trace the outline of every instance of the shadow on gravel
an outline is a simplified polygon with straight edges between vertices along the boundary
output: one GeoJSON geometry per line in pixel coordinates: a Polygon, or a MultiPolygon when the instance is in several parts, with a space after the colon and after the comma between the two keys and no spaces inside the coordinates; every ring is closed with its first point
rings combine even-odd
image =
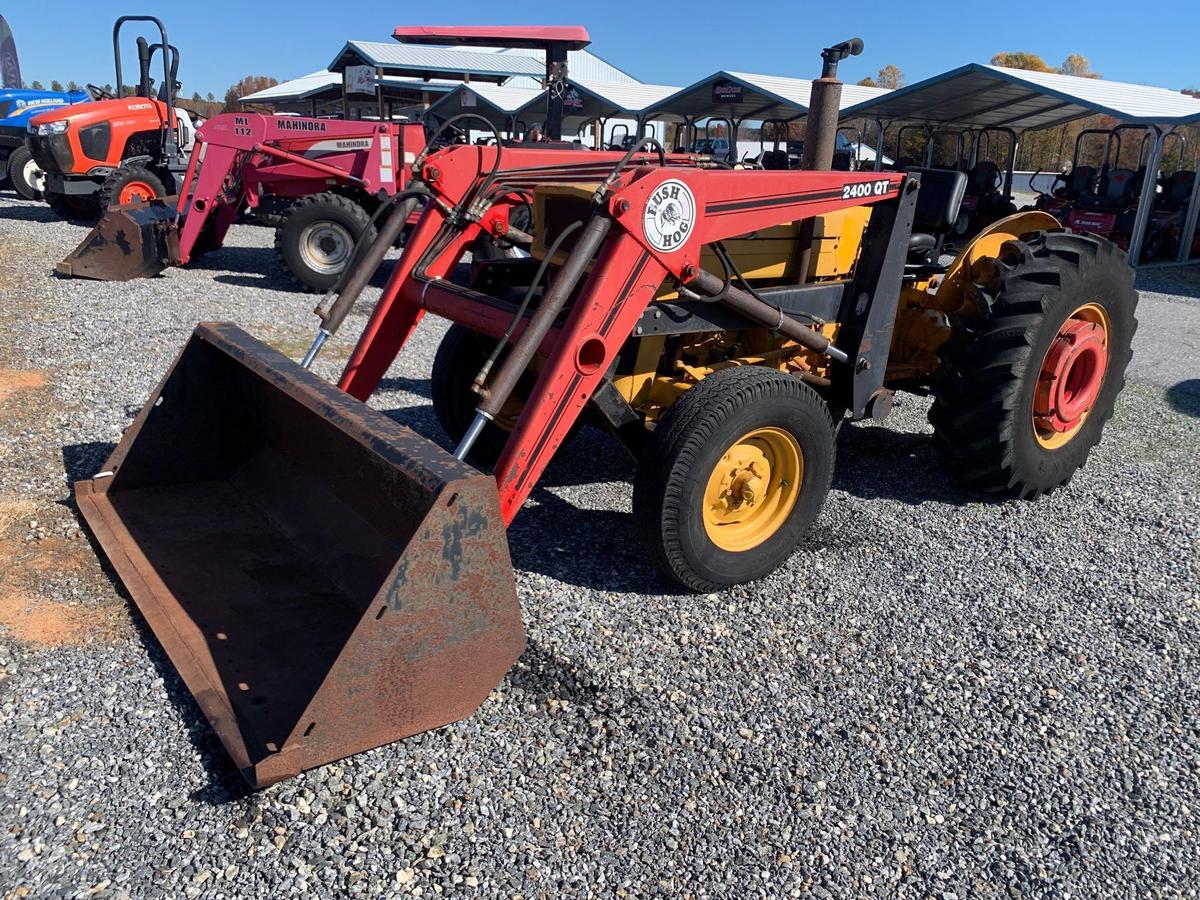
{"type": "Polygon", "coordinates": [[[0,207],[0,218],[4,218],[23,221],[49,223],[61,221],[58,216],[45,205],[39,201],[20,201],[23,205],[0,207]]]}
{"type": "Polygon", "coordinates": [[[848,424],[839,433],[836,465],[832,487],[864,499],[888,499],[914,505],[930,502],[964,505],[973,499],[956,486],[942,468],[933,449],[930,435],[900,432],[883,425],[848,424]]]}
{"type": "Polygon", "coordinates": [[[1166,397],[1168,404],[1176,411],[1188,416],[1200,418],[1200,379],[1189,379],[1177,383],[1166,391],[1166,397]]]}
{"type": "Polygon", "coordinates": [[[1200,266],[1171,266],[1159,268],[1154,267],[1140,269],[1137,274],[1135,285],[1139,291],[1149,291],[1182,298],[1200,299],[1200,266]]]}
{"type": "Polygon", "coordinates": [[[62,448],[63,467],[69,481],[73,482],[88,478],[100,471],[101,467],[117,444],[112,442],[96,441],[79,444],[67,445],[62,448]]]}

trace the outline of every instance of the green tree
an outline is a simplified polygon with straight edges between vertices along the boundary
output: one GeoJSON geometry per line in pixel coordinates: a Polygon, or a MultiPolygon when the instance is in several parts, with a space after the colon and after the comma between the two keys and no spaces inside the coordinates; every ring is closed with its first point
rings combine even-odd
{"type": "Polygon", "coordinates": [[[67,90],[72,92],[80,90],[80,88],[78,84],[72,80],[70,80],[67,85],[67,90]]]}
{"type": "Polygon", "coordinates": [[[62,91],[64,89],[60,81],[55,80],[51,81],[50,89],[53,91],[62,91]]]}
{"type": "Polygon", "coordinates": [[[31,85],[31,90],[44,90],[43,84],[40,81],[34,80],[31,85]]]}

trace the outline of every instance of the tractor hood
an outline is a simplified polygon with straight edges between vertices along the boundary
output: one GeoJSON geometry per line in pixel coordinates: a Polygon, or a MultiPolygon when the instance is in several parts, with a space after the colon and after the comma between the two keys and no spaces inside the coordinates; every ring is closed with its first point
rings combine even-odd
{"type": "Polygon", "coordinates": [[[136,96],[103,100],[67,107],[62,107],[34,116],[29,123],[30,131],[36,131],[39,126],[62,121],[68,122],[70,128],[80,128],[103,122],[110,122],[114,125],[147,127],[146,123],[152,120],[161,124],[166,118],[166,105],[155,99],[136,96]]]}

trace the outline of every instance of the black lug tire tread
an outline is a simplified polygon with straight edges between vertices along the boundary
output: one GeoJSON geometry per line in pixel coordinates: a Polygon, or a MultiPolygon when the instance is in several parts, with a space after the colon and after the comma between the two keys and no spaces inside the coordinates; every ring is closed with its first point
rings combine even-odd
{"type": "Polygon", "coordinates": [[[131,181],[143,181],[154,189],[156,199],[167,196],[167,191],[161,179],[148,169],[142,166],[133,165],[119,168],[106,177],[97,195],[101,214],[111,206],[120,205],[119,197],[122,188],[131,181]]]}
{"type": "MultiPolygon", "coordinates": [[[[479,399],[469,387],[491,351],[493,343],[461,324],[452,324],[447,330],[437,348],[431,370],[431,399],[435,415],[447,436],[457,445],[473,420],[479,399]]],[[[496,463],[510,434],[492,423],[481,432],[468,457],[472,462],[489,467],[496,463]]]]}
{"type": "Polygon", "coordinates": [[[330,277],[323,277],[316,273],[306,275],[303,271],[304,266],[295,242],[298,235],[290,234],[297,216],[305,217],[315,209],[329,211],[352,230],[357,246],[363,241],[372,242],[377,235],[377,230],[371,223],[371,217],[357,201],[343,194],[329,191],[300,198],[283,213],[275,230],[275,252],[281,267],[296,287],[307,293],[322,293],[334,286],[343,273],[330,277]]]}
{"type": "Polygon", "coordinates": [[[4,173],[11,183],[13,190],[22,198],[26,200],[42,200],[42,194],[31,185],[25,182],[20,174],[28,161],[32,159],[32,154],[27,145],[22,144],[13,150],[6,163],[6,172],[4,173]]]}
{"type": "Polygon", "coordinates": [[[968,489],[1031,500],[1068,482],[1098,442],[1125,381],[1125,370],[1131,357],[1137,295],[1133,287],[1134,273],[1120,248],[1097,236],[1062,231],[1030,233],[1004,245],[996,263],[996,276],[989,284],[973,286],[974,314],[953,320],[951,337],[940,349],[941,368],[933,384],[934,402],[927,417],[934,429],[933,445],[950,473],[968,489]],[[1109,367],[1097,401],[1080,430],[1068,444],[1051,452],[1041,448],[1033,437],[1031,406],[1032,392],[1048,345],[1067,316],[1082,303],[1102,300],[1111,323],[1109,367]],[[1105,296],[1093,296],[1085,285],[1105,284],[1105,296]]]}
{"type": "MultiPolygon", "coordinates": [[[[827,405],[812,388],[793,376],[761,366],[725,368],[712,374],[680,396],[663,415],[639,459],[635,477],[632,502],[634,519],[641,539],[662,571],[680,584],[696,592],[715,591],[762,577],[782,564],[791,555],[820,510],[831,484],[836,453],[833,422],[827,405]],[[688,556],[679,513],[687,504],[682,500],[687,473],[694,470],[703,451],[713,446],[712,436],[723,426],[744,416],[747,409],[776,398],[784,398],[810,421],[818,453],[805,452],[805,490],[797,502],[793,519],[776,533],[776,539],[788,545],[772,565],[743,577],[717,579],[701,571],[688,556]]],[[[772,538],[755,552],[775,542],[772,538]]],[[[725,552],[713,548],[718,557],[725,552]]]]}
{"type": "Polygon", "coordinates": [[[54,192],[47,192],[43,198],[52,211],[62,220],[73,223],[89,223],[95,221],[99,215],[100,208],[94,196],[87,198],[79,197],[73,198],[67,195],[54,192]]]}

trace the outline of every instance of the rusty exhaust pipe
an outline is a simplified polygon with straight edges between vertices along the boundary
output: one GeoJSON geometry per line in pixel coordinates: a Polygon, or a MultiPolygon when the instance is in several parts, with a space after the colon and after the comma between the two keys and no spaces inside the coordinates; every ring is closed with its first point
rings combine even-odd
{"type": "MultiPolygon", "coordinates": [[[[842,90],[842,83],[837,76],[838,63],[846,57],[860,55],[865,47],[861,38],[853,38],[822,50],[823,67],[821,77],[812,83],[801,164],[802,170],[831,171],[834,156],[842,90]]],[[[816,221],[810,217],[802,222],[799,230],[798,243],[801,248],[798,261],[801,283],[808,281],[816,221]]]]}

